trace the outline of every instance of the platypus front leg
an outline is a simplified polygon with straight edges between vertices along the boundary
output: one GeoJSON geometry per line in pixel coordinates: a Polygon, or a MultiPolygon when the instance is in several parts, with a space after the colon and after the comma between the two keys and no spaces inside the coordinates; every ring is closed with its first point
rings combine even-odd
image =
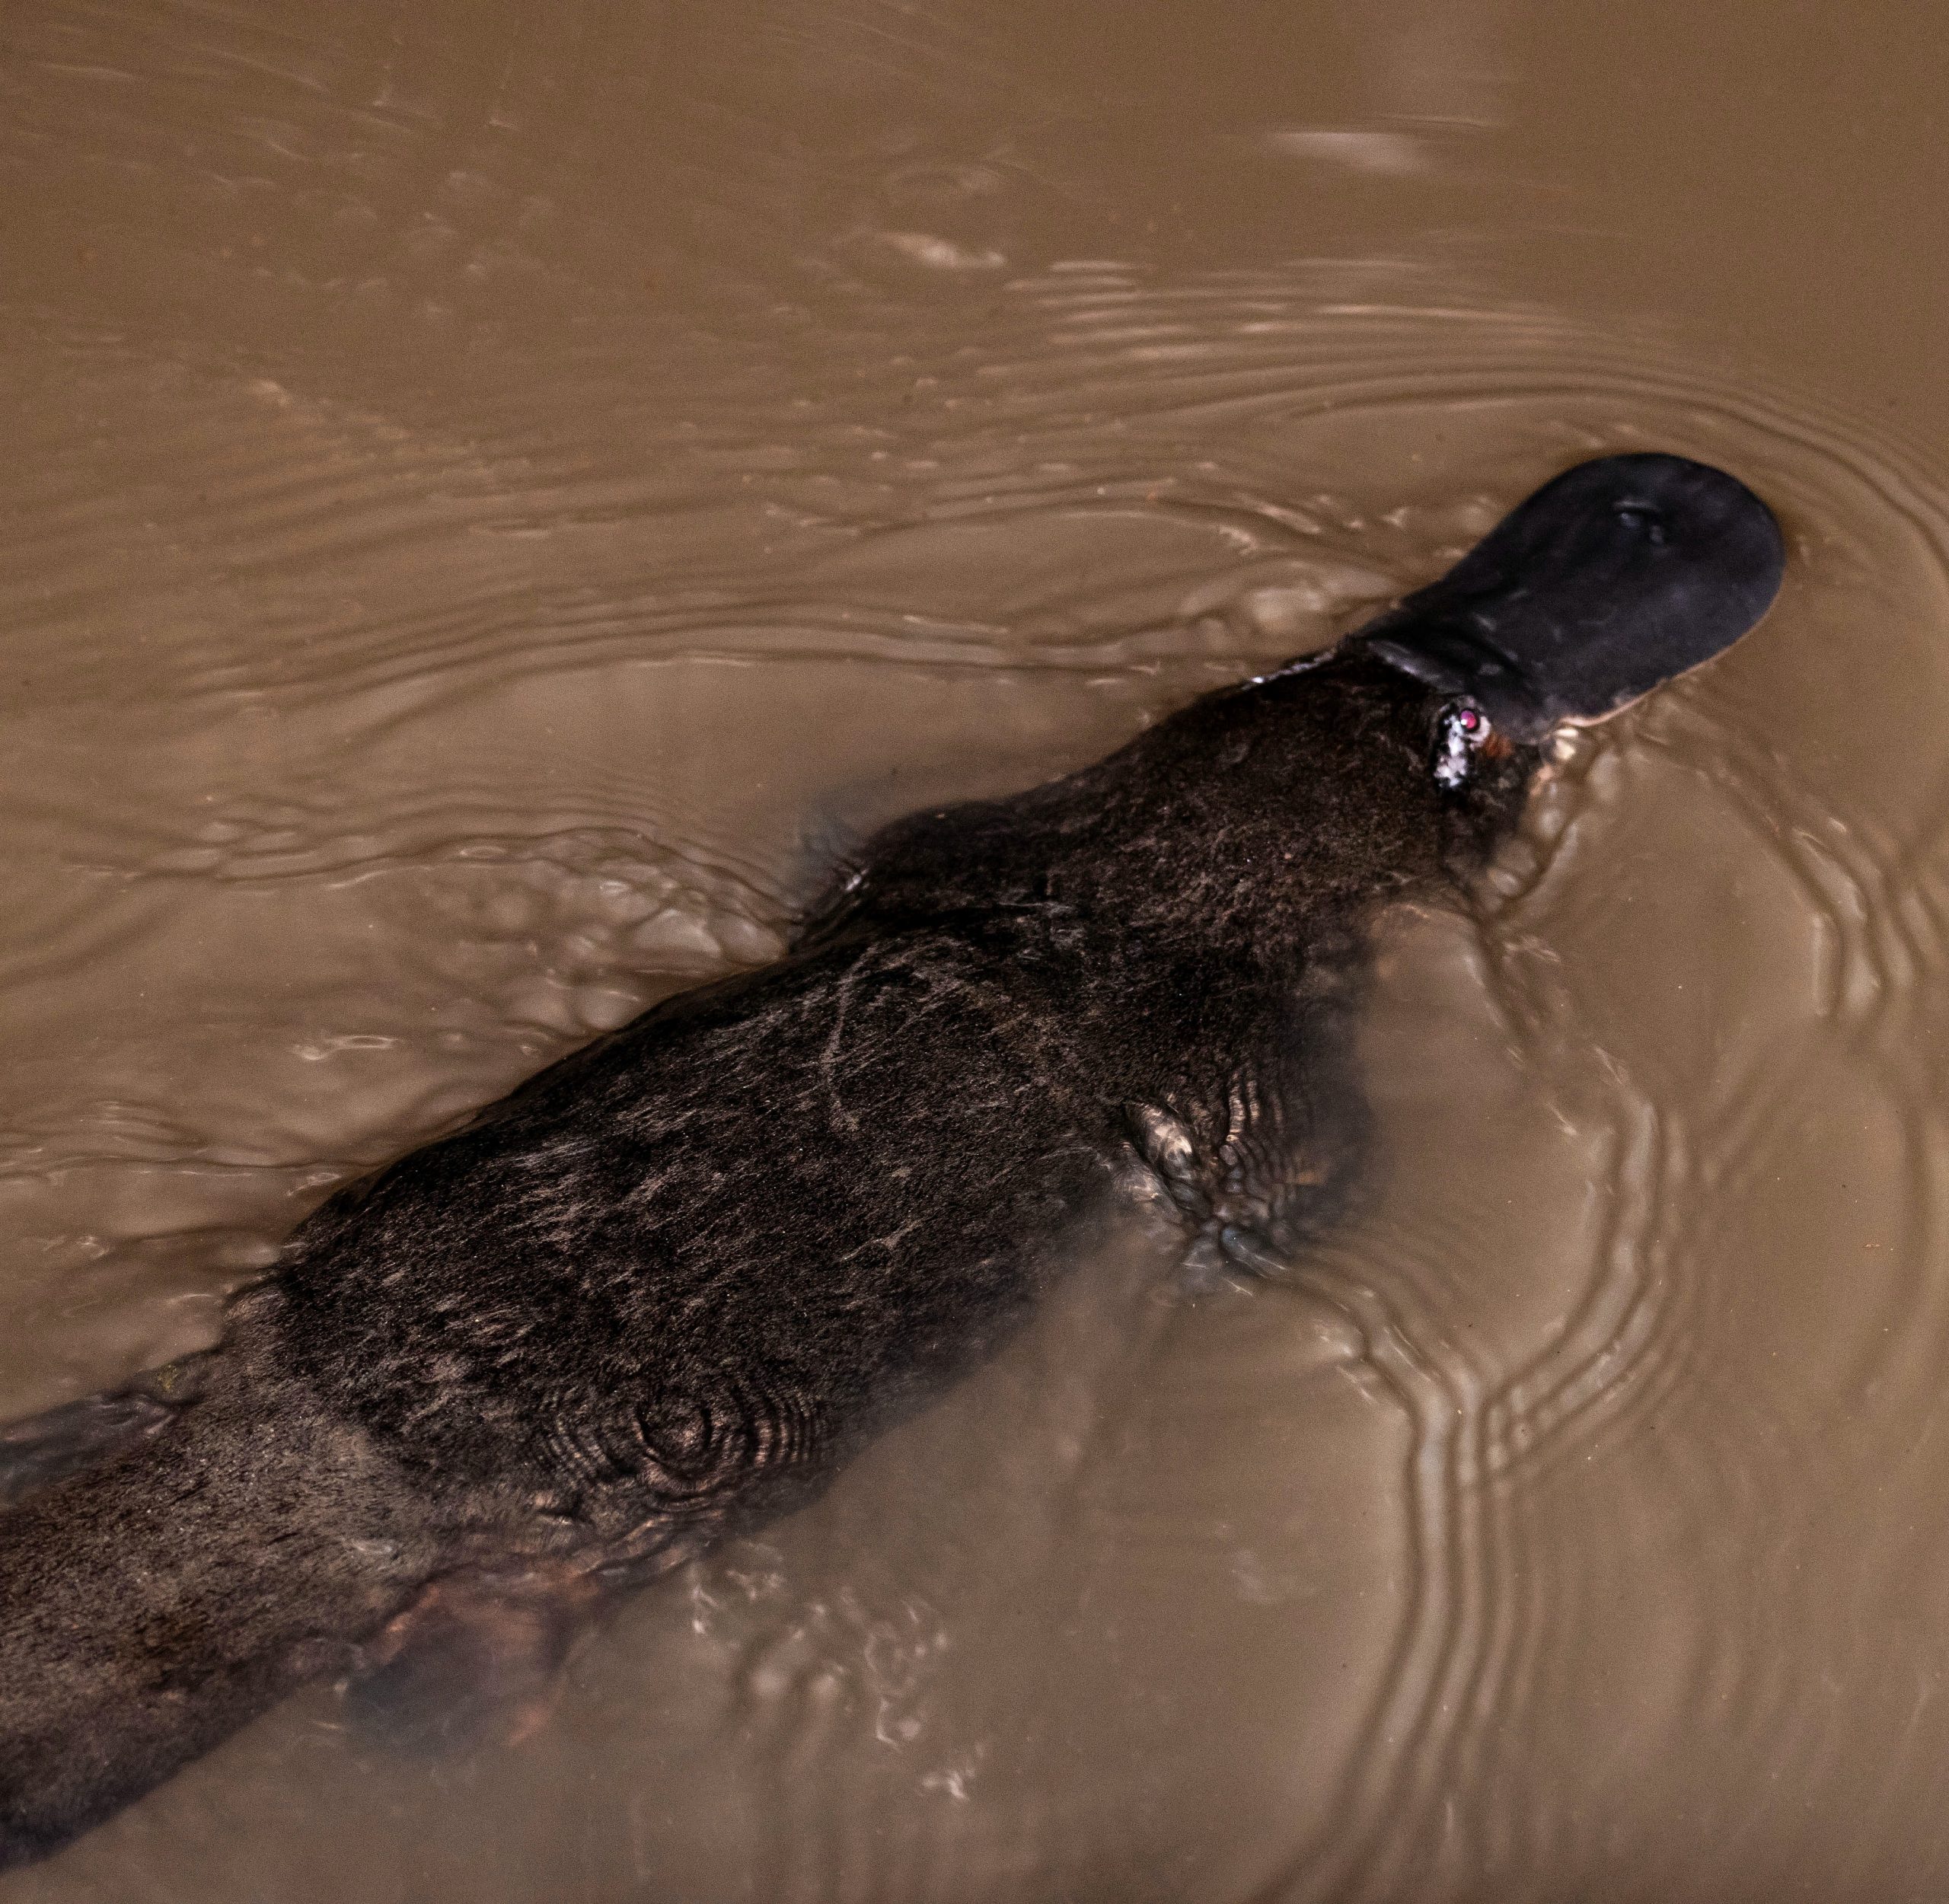
{"type": "Polygon", "coordinates": [[[1293,1257],[1344,1219],[1356,1193],[1368,1150],[1369,1112],[1354,1074],[1345,1028],[1336,1019],[1317,1014],[1298,1028],[1288,1025],[1258,1060],[1210,1090],[1182,1089],[1164,1103],[1134,1103],[1125,1107],[1125,1128],[1153,1207],[1166,1210],[1189,1231],[1183,1265],[1188,1287],[1208,1289],[1240,1276],[1278,1279],[1289,1274],[1293,1257]]]}

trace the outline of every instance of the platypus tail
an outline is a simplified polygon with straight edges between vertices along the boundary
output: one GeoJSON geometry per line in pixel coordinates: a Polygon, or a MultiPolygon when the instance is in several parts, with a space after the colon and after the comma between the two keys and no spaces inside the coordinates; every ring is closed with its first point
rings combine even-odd
{"type": "Polygon", "coordinates": [[[0,1869],[48,1854],[172,1775],[295,1686],[337,1663],[402,1605],[433,1570],[433,1561],[404,1479],[361,1436],[321,1414],[298,1391],[243,1381],[219,1354],[196,1400],[150,1417],[136,1403],[114,1447],[75,1473],[50,1462],[43,1484],[0,1514],[0,1869]]]}

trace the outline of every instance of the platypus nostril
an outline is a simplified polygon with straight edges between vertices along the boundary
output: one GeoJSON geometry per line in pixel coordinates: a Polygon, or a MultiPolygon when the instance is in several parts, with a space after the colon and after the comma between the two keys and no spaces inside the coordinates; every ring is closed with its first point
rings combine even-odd
{"type": "Polygon", "coordinates": [[[1614,513],[1618,519],[1642,534],[1654,545],[1664,545],[1668,539],[1668,531],[1664,515],[1651,506],[1635,500],[1625,500],[1614,505],[1614,513]]]}

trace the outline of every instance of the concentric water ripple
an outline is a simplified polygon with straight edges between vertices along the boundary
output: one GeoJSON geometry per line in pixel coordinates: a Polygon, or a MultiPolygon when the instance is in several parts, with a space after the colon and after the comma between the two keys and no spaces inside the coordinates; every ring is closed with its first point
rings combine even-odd
{"type": "MultiPolygon", "coordinates": [[[[1266,1896],[1428,1895],[1418,1889],[1485,1866],[1512,1880],[1577,1853],[1549,1808],[1517,1823],[1510,1782],[1535,1776],[1511,1736],[1557,1705],[1569,1680],[1566,1627],[1590,1616],[1552,1504],[1595,1463],[1629,1469],[1673,1424],[1732,1406],[1751,1206],[1844,1060],[1918,1134],[1931,1116],[1910,1050],[1920,976],[1940,968],[1940,776],[1863,812],[1833,765],[1779,738],[1768,688],[1844,613],[1860,571],[1909,564],[1885,643],[1942,597],[1933,493],[1897,454],[1864,465],[1858,441],[1540,319],[1322,309],[1309,274],[1203,286],[1146,286],[1137,273],[1057,274],[1011,285],[988,362],[1004,372],[978,418],[942,407],[895,520],[887,499],[839,491],[819,513],[777,500],[816,466],[815,429],[800,437],[796,468],[764,474],[778,531],[693,532],[723,467],[665,470],[696,502],[655,507],[595,480],[528,480],[534,443],[394,442],[397,481],[375,480],[375,446],[390,439],[370,420],[259,394],[236,416],[254,419],[245,453],[222,451],[196,470],[303,639],[239,610],[174,640],[151,769],[100,785],[49,774],[22,790],[46,850],[94,885],[93,940],[62,955],[103,963],[104,920],[130,921],[116,957],[141,969],[242,904],[263,903],[311,937],[377,928],[395,1008],[375,1013],[375,975],[296,1015],[280,1000],[253,1007],[305,1068],[355,1064],[375,1082],[331,1141],[226,1138],[219,1107],[161,1121],[142,1094],[100,1089],[28,1118],[8,1141],[5,1174],[46,1188],[67,1275],[180,1302],[183,1251],[156,1285],[142,1223],[87,1218],[85,1186],[120,1172],[160,1210],[188,1172],[207,1207],[156,1234],[234,1235],[236,1269],[273,1240],[293,1198],[386,1153],[552,1048],[627,1014],[662,985],[767,955],[810,863],[793,837],[904,803],[900,788],[861,800],[852,750],[800,742],[794,792],[744,810],[636,745],[726,680],[761,729],[767,680],[811,671],[940,723],[965,678],[1019,724],[1003,774],[1026,778],[1089,750],[1040,713],[1051,676],[1097,705],[1084,730],[1099,739],[1219,678],[1313,645],[1432,571],[1540,469],[1588,448],[1654,439],[1719,456],[1762,482],[1801,529],[1797,595],[1751,652],[1567,757],[1530,836],[1499,874],[1467,964],[1511,1088],[1547,1108],[1562,1161],[1482,1166],[1510,1185],[1568,1165],[1584,1206],[1572,1233],[1529,1226],[1504,1198],[1449,1180],[1425,1212],[1399,1202],[1408,1156],[1397,1156],[1387,1212],[1319,1260],[1295,1267],[1351,1330],[1356,1386],[1399,1424],[1405,1463],[1373,1471],[1406,1573],[1373,1647],[1360,1719],[1322,1770],[1309,1848],[1242,1859],[1266,1896]],[[1775,993],[1728,1008],[1708,940],[1665,969],[1705,989],[1709,1052],[1672,1048],[1670,1013],[1651,1013],[1601,949],[1627,904],[1654,936],[1708,902],[1708,865],[1750,888],[1775,993]],[[276,722],[276,748],[231,747],[238,722],[276,722]]],[[[911,1712],[831,1689],[870,1682],[868,1655],[904,1613],[797,1625],[779,1664],[736,1666],[772,1741],[751,1775],[799,1794],[764,1839],[768,1896],[944,1897],[981,1868],[1003,1874],[959,1838],[898,1837],[847,1804],[842,1781],[871,1705],[875,1745],[899,1753],[934,1721],[923,1677],[899,1694],[911,1712]]],[[[46,529],[28,537],[59,699],[106,706],[123,636],[62,561],[85,567],[92,528],[52,489],[46,529]]],[[[1852,1294],[1829,1394],[1929,1375],[1911,1341],[1931,1218],[1912,1206],[1852,1294]]],[[[1667,1453],[1656,1512],[1671,1526],[1739,1513],[1765,1485],[1727,1475],[1720,1440],[1667,1453]]],[[[206,370],[148,387],[162,457],[222,444],[206,406],[225,386],[206,370]]],[[[1054,1835],[1017,1816],[1046,1867],[1099,1868],[1102,1826],[1074,1819],[1054,1835]]],[[[927,1791],[977,1790],[997,1740],[963,1733],[927,1791]]],[[[1453,1150],[1455,1094],[1423,1112],[1418,1143],[1453,1150]]],[[[933,1613],[930,1648],[952,1644],[965,1602],[933,1613]]],[[[1728,1701],[1762,1710],[1782,1689],[1730,1680],[1728,1701]]],[[[971,786],[996,770],[969,742],[957,770],[971,786]]],[[[149,1074],[196,1074],[187,1039],[149,1074]]],[[[1286,1641],[1306,1679],[1313,1622],[1286,1641]]],[[[1134,1564],[1118,1523],[1101,1558],[1134,1564]]]]}

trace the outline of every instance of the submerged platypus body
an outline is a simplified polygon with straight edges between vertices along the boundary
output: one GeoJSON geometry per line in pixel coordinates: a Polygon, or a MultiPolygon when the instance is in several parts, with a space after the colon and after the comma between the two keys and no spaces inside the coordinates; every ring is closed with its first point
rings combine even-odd
{"type": "Polygon", "coordinates": [[[546,1071],[463,1129],[336,1195],[295,1232],[273,1275],[235,1300],[219,1346],[190,1363],[0,1435],[14,1504],[0,1520],[0,1864],[44,1855],[157,1784],[306,1678],[361,1660],[383,1676],[486,1619],[556,1632],[557,1612],[675,1564],[719,1536],[802,1501],[878,1427],[981,1358],[1018,1321],[1118,1199],[1146,1192],[1182,1217],[1195,1249],[1248,1268],[1286,1253],[1331,1215],[1354,1159],[1343,1056],[1370,921],[1390,901],[1467,875],[1514,820],[1555,722],[1599,718],[1726,646],[1763,613],[1780,579],[1782,546],[1769,512],[1733,478],[1676,458],[1631,455],[1581,466],[1541,490],[1446,577],[1330,652],[1192,703],[1095,767],[1015,797],[914,815],[873,838],[773,967],[682,994],[546,1071]]]}

